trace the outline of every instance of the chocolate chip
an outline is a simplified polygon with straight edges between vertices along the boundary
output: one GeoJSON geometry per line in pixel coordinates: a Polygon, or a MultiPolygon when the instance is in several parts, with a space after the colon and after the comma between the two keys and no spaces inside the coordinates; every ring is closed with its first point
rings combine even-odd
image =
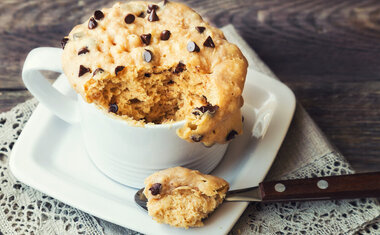
{"type": "Polygon", "coordinates": [[[147,45],[149,45],[151,40],[151,34],[142,34],[140,37],[142,42],[147,45]]]}
{"type": "Polygon", "coordinates": [[[128,101],[132,104],[140,103],[141,101],[139,99],[135,98],[131,99],[128,101]]]}
{"type": "Polygon", "coordinates": [[[94,17],[96,20],[100,20],[104,18],[104,15],[102,11],[98,10],[97,9],[94,13],[94,17]]]}
{"type": "Polygon", "coordinates": [[[126,24],[130,24],[134,22],[135,18],[136,17],[132,14],[128,14],[125,18],[124,20],[126,24]]]}
{"type": "Polygon", "coordinates": [[[158,195],[160,193],[162,186],[160,183],[156,183],[152,185],[149,189],[150,190],[152,195],[158,195]]]}
{"type": "Polygon", "coordinates": [[[242,116],[242,122],[244,122],[245,118],[244,120],[244,116],[242,116]]]}
{"type": "Polygon", "coordinates": [[[152,120],[151,123],[158,124],[162,124],[161,121],[161,119],[156,120],[158,119],[154,120],[152,120]]]}
{"type": "Polygon", "coordinates": [[[158,21],[159,19],[159,18],[156,13],[156,10],[154,9],[152,9],[149,16],[148,17],[148,21],[152,22],[154,21],[158,21]]]}
{"type": "Polygon", "coordinates": [[[234,137],[238,134],[237,131],[233,130],[231,131],[230,131],[226,137],[226,141],[232,140],[234,138],[236,138],[234,137]]]}
{"type": "Polygon", "coordinates": [[[152,10],[157,10],[159,8],[158,5],[153,4],[149,4],[148,6],[147,13],[151,13],[152,10]]]}
{"type": "Polygon", "coordinates": [[[91,71],[90,70],[90,69],[85,67],[82,65],[80,65],[79,72],[78,76],[80,77],[86,73],[91,71]]]}
{"type": "Polygon", "coordinates": [[[169,85],[174,84],[174,81],[173,80],[169,80],[167,84],[169,85]]]}
{"type": "Polygon", "coordinates": [[[208,102],[207,97],[204,95],[202,95],[202,97],[207,104],[208,102]]]}
{"type": "Polygon", "coordinates": [[[113,104],[109,104],[109,110],[108,111],[113,113],[117,113],[118,109],[118,105],[115,103],[111,103],[113,104]]]}
{"type": "Polygon", "coordinates": [[[181,62],[179,62],[174,71],[174,73],[179,73],[183,72],[186,66],[186,65],[181,62]]]}
{"type": "Polygon", "coordinates": [[[119,75],[117,74],[122,71],[125,67],[123,66],[117,66],[115,69],[115,75],[119,75]]]}
{"type": "Polygon", "coordinates": [[[141,12],[138,16],[138,17],[143,18],[145,17],[145,13],[143,12],[141,12]]]}
{"type": "Polygon", "coordinates": [[[153,55],[151,51],[149,50],[145,50],[143,53],[143,55],[144,61],[148,62],[148,63],[152,61],[153,57],[153,55]]]}
{"type": "Polygon", "coordinates": [[[85,47],[81,49],[80,50],[78,53],[78,55],[85,54],[89,52],[88,48],[86,47],[85,47]]]}
{"type": "Polygon", "coordinates": [[[88,23],[88,27],[89,29],[93,29],[97,27],[98,24],[97,24],[96,20],[92,17],[91,17],[88,23]]]}
{"type": "Polygon", "coordinates": [[[187,45],[187,50],[190,52],[199,52],[200,50],[196,43],[192,41],[190,41],[187,45]]]}
{"type": "Polygon", "coordinates": [[[169,39],[171,34],[169,30],[163,30],[161,33],[160,38],[161,40],[165,40],[165,41],[169,39]]]}
{"type": "Polygon", "coordinates": [[[216,48],[215,47],[215,45],[211,37],[212,36],[208,36],[204,43],[202,44],[206,47],[216,48]]]}
{"type": "Polygon", "coordinates": [[[144,76],[147,77],[151,77],[151,74],[149,73],[145,73],[144,76]]]}
{"type": "Polygon", "coordinates": [[[168,0],[164,0],[163,3],[163,5],[165,5],[170,2],[168,0]]]}
{"type": "Polygon", "coordinates": [[[196,29],[199,33],[203,33],[206,28],[202,26],[198,26],[194,28],[196,28],[196,29]]]}
{"type": "Polygon", "coordinates": [[[69,38],[65,37],[66,38],[62,38],[61,42],[61,46],[63,50],[64,49],[66,45],[69,40],[69,38]]]}
{"type": "Polygon", "coordinates": [[[193,112],[193,114],[197,116],[202,114],[206,112],[210,113],[211,114],[215,114],[215,113],[219,108],[219,106],[217,105],[214,106],[210,104],[205,105],[207,106],[202,106],[198,108],[195,108],[193,112]]]}
{"type": "Polygon", "coordinates": [[[105,71],[101,68],[97,68],[93,73],[93,77],[94,76],[99,73],[103,73],[105,71]]]}
{"type": "Polygon", "coordinates": [[[203,135],[192,135],[191,138],[194,142],[199,142],[203,139],[203,135]]]}

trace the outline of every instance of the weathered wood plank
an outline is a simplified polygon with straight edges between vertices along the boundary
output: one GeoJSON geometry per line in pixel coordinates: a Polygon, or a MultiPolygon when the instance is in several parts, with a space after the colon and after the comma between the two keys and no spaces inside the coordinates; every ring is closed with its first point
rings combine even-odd
{"type": "Polygon", "coordinates": [[[305,108],[324,132],[358,171],[378,171],[380,168],[380,105],[380,81],[375,81],[371,82],[364,82],[342,83],[338,84],[334,83],[322,83],[292,82],[288,83],[297,96],[299,102],[303,104],[305,108]]]}
{"type": "MultiPolygon", "coordinates": [[[[269,1],[206,1],[186,0],[187,3],[197,9],[215,24],[221,26],[230,22],[236,26],[242,35],[281,78],[286,81],[304,79],[321,82],[328,80],[341,81],[376,80],[380,71],[378,64],[378,55],[380,51],[380,32],[379,17],[380,2],[372,1],[302,1],[298,0],[286,1],[273,0],[269,1]]],[[[31,49],[38,46],[59,46],[59,42],[63,35],[67,34],[72,26],[84,20],[96,9],[104,5],[113,5],[107,1],[35,1],[14,0],[0,3],[1,14],[0,37],[3,42],[0,46],[1,71],[7,72],[0,74],[2,80],[7,81],[1,84],[0,88],[18,87],[22,86],[19,79],[10,79],[18,76],[25,55],[31,49]]]]}
{"type": "Polygon", "coordinates": [[[2,90],[4,91],[0,91],[0,113],[7,111],[8,111],[12,108],[18,104],[23,102],[33,97],[32,96],[27,90],[20,90],[6,91],[2,90]]]}

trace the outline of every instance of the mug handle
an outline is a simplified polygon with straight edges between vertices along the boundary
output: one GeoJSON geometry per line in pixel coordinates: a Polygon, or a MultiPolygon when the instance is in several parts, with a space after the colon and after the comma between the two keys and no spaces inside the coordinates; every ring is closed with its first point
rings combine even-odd
{"type": "Polygon", "coordinates": [[[42,70],[52,71],[61,73],[63,72],[61,62],[61,58],[63,50],[59,48],[41,47],[32,50],[27,56],[23,67],[22,76],[23,81],[28,90],[46,107],[62,120],[72,124],[79,122],[80,119],[77,105],[77,101],[63,94],[53,87],[45,77],[39,72],[42,70]]]}

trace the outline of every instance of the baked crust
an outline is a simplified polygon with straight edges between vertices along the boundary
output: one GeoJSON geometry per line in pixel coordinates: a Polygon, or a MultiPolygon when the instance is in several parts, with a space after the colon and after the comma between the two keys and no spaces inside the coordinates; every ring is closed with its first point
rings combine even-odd
{"type": "Polygon", "coordinates": [[[111,8],[101,9],[104,17],[98,20],[92,16],[88,21],[74,27],[68,36],[62,58],[63,70],[73,88],[89,103],[94,103],[104,110],[110,110],[115,113],[115,117],[124,119],[134,125],[170,123],[186,120],[186,124],[177,132],[180,137],[191,142],[202,142],[206,145],[227,142],[231,136],[242,133],[242,125],[240,108],[243,104],[242,94],[248,63],[237,46],[227,41],[221,31],[205,22],[200,15],[186,5],[174,2],[158,3],[153,11],[159,20],[151,21],[152,13],[147,13],[152,2],[137,1],[135,2],[117,3],[111,8]],[[170,32],[169,38],[165,35],[163,40],[161,34],[166,30],[170,32]],[[188,47],[193,41],[199,50],[188,47]],[[134,15],[133,23],[125,23],[132,18],[127,15],[134,15]],[[117,104],[117,111],[109,108],[113,104],[117,104]],[[196,27],[205,27],[203,31],[196,27]]]}

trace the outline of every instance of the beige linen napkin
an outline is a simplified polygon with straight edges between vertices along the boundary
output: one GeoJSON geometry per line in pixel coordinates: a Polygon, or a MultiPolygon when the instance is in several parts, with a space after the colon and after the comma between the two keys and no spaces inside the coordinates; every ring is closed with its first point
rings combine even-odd
{"type": "MultiPolygon", "coordinates": [[[[11,111],[0,114],[0,234],[86,234],[139,234],[133,231],[94,217],[67,205],[19,182],[14,178],[8,168],[9,157],[13,145],[37,104],[37,100],[33,99],[14,107],[11,111]]],[[[363,234],[380,234],[380,207],[377,201],[373,199],[365,199],[361,200],[349,200],[314,202],[270,203],[251,203],[231,231],[231,234],[363,234]]],[[[284,142],[266,179],[287,179],[346,174],[354,172],[346,161],[341,155],[329,142],[302,107],[297,105],[295,115],[284,142]]],[[[277,79],[274,75],[249,46],[237,33],[232,25],[227,25],[223,30],[227,39],[239,45],[249,62],[251,68],[277,79]]]]}

